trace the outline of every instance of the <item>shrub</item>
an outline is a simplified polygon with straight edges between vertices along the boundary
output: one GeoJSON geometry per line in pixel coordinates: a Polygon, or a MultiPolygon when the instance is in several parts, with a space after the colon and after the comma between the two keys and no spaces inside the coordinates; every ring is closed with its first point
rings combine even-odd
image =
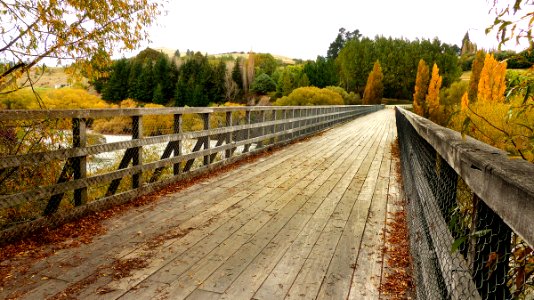
{"type": "Polygon", "coordinates": [[[296,89],[287,96],[282,97],[275,102],[275,105],[284,106],[296,106],[319,105],[344,105],[343,99],[339,94],[331,90],[327,89],[320,89],[316,87],[302,87],[296,89]]]}
{"type": "Polygon", "coordinates": [[[324,88],[335,92],[339,94],[343,99],[345,105],[358,105],[362,104],[362,102],[359,94],[353,92],[347,93],[347,92],[344,88],[337,86],[328,86],[324,88]]]}
{"type": "Polygon", "coordinates": [[[40,107],[37,97],[29,87],[9,94],[0,96],[0,108],[7,109],[38,109],[42,108],[53,109],[78,109],[101,108],[108,108],[109,106],[106,102],[102,100],[96,95],[89,93],[86,89],[72,88],[50,89],[38,89],[37,92],[41,100],[44,107],[40,107]]]}

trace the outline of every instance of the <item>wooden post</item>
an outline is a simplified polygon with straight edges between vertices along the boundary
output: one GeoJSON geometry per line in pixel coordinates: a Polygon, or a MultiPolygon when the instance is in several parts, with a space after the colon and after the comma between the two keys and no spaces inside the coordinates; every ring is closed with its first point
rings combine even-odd
{"type": "MultiPolygon", "coordinates": [[[[203,120],[204,126],[204,130],[209,130],[210,128],[210,113],[202,113],[201,116],[203,120]]],[[[210,135],[208,134],[203,138],[204,140],[204,150],[208,150],[210,147],[210,135]]],[[[206,166],[210,164],[210,155],[205,155],[203,160],[203,164],[206,166]]]]}
{"type": "MultiPolygon", "coordinates": [[[[227,112],[226,113],[226,127],[231,127],[232,125],[232,113],[233,112],[229,111],[227,112]]],[[[228,159],[231,157],[235,148],[231,148],[233,149],[227,149],[225,152],[225,158],[228,159]]],[[[230,132],[229,131],[226,135],[226,144],[231,144],[232,142],[232,133],[230,132]]]]}
{"type": "MultiPolygon", "coordinates": [[[[287,109],[283,109],[285,110],[282,110],[282,118],[284,121],[284,123],[282,125],[282,130],[285,131],[287,130],[288,126],[288,113],[287,109]]],[[[282,138],[284,141],[288,139],[288,135],[286,134],[285,133],[282,137],[282,138]]]]}
{"type": "MultiPolygon", "coordinates": [[[[266,111],[262,110],[260,112],[260,119],[259,121],[262,125],[260,129],[260,136],[263,138],[265,135],[265,128],[263,125],[265,121],[265,112],[266,111]]],[[[263,147],[263,140],[262,140],[258,142],[256,148],[260,148],[263,147]]]]}
{"type": "MultiPolygon", "coordinates": [[[[245,135],[245,140],[249,140],[251,135],[251,131],[249,126],[251,125],[251,111],[249,110],[248,109],[245,113],[245,123],[247,126],[246,132],[245,135]]],[[[244,147],[243,153],[249,152],[249,150],[251,145],[250,143],[246,143],[244,147]]]]}
{"type": "Polygon", "coordinates": [[[317,108],[314,108],[314,120],[315,124],[314,129],[315,132],[319,131],[320,128],[319,127],[318,123],[320,122],[320,118],[319,115],[320,117],[319,110],[321,109],[317,108]]]}
{"type": "MultiPolygon", "coordinates": [[[[180,114],[175,114],[174,116],[173,133],[177,134],[181,134],[182,132],[182,115],[180,114]]],[[[174,156],[181,156],[182,154],[182,141],[181,139],[177,141],[176,142],[174,150],[174,156]]],[[[180,173],[180,162],[178,162],[173,165],[173,174],[175,175],[179,175],[180,173]]]]}
{"type": "MultiPolygon", "coordinates": [[[[86,124],[86,120],[78,118],[73,118],[72,122],[73,138],[73,148],[82,148],[87,146],[86,124]]],[[[74,180],[86,178],[87,174],[87,156],[75,157],[73,163],[74,173],[74,180]]],[[[83,187],[75,190],[74,193],[74,202],[75,206],[79,206],[87,202],[87,187],[83,187]]]]}
{"type": "MultiPolygon", "coordinates": [[[[132,116],[132,139],[141,139],[143,135],[142,116],[132,116]]],[[[135,166],[142,165],[142,147],[135,147],[133,153],[132,161],[132,165],[135,166]]],[[[139,188],[142,184],[142,170],[137,173],[133,174],[132,179],[132,188],[139,188]]]]}
{"type": "Polygon", "coordinates": [[[293,119],[293,121],[291,121],[291,130],[292,128],[293,132],[291,132],[291,137],[292,141],[294,139],[296,135],[295,131],[294,131],[297,126],[297,125],[294,119],[295,119],[296,112],[296,108],[292,108],[291,111],[291,119],[293,119]]]}
{"type": "MultiPolygon", "coordinates": [[[[277,117],[277,112],[276,110],[272,110],[271,113],[271,121],[276,121],[277,117]]],[[[271,127],[270,125],[270,134],[274,134],[276,131],[276,125],[272,125],[271,127]]],[[[273,136],[270,140],[269,144],[273,144],[275,143],[275,139],[273,136]]]]}

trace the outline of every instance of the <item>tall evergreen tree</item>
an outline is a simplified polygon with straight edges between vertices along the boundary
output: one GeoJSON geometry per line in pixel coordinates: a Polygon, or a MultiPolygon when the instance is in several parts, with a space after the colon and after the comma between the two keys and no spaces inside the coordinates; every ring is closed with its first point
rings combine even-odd
{"type": "Polygon", "coordinates": [[[128,90],[129,68],[129,63],[127,59],[123,58],[114,62],[111,69],[109,79],[103,88],[102,94],[102,98],[114,102],[118,102],[127,98],[128,98],[128,90]]]}
{"type": "Polygon", "coordinates": [[[149,63],[142,66],[141,72],[138,78],[138,90],[136,100],[146,102],[152,102],[155,87],[153,65],[149,63]]]}
{"type": "Polygon", "coordinates": [[[240,58],[236,58],[234,66],[232,70],[232,75],[231,73],[232,80],[236,83],[238,88],[241,90],[243,89],[243,76],[241,71],[241,67],[240,58]]]}
{"type": "Polygon", "coordinates": [[[163,91],[163,88],[161,83],[157,83],[153,93],[152,100],[153,103],[160,104],[165,104],[167,101],[165,95],[163,91]]]}
{"type": "Polygon", "coordinates": [[[142,64],[136,61],[130,61],[130,71],[128,81],[128,97],[134,99],[138,99],[138,95],[140,94],[141,84],[139,78],[141,74],[142,70],[142,64]]]}

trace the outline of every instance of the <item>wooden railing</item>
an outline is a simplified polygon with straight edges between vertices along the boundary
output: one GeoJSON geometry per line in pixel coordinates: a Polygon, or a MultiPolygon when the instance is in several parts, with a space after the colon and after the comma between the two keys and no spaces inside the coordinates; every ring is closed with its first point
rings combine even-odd
{"type": "Polygon", "coordinates": [[[383,106],[315,106],[311,107],[245,107],[130,109],[60,110],[0,110],[0,134],[5,137],[0,142],[0,177],[0,218],[4,218],[0,228],[0,243],[47,225],[55,225],[82,215],[128,201],[181,180],[231,163],[255,153],[305,137],[357,117],[383,108],[383,106]],[[132,125],[126,130],[132,139],[109,143],[90,142],[91,128],[97,120],[107,120],[111,118],[118,118],[132,125]],[[92,171],[87,167],[103,153],[114,153],[120,157],[112,167],[92,171]],[[55,173],[57,177],[50,181],[34,179],[45,174],[55,173]],[[32,142],[22,139],[20,132],[34,137],[32,142]],[[65,137],[56,143],[50,135],[60,135],[65,137]],[[40,151],[34,151],[33,143],[41,143],[40,151]],[[146,118],[150,118],[151,128],[144,125],[146,118]],[[15,146],[7,147],[6,139],[15,146]]]}
{"type": "Polygon", "coordinates": [[[534,164],[521,160],[512,159],[503,151],[468,137],[462,138],[460,133],[437,125],[428,120],[398,107],[396,116],[401,150],[404,189],[408,200],[408,220],[417,294],[420,299],[523,299],[534,293],[534,187],[534,164]]]}

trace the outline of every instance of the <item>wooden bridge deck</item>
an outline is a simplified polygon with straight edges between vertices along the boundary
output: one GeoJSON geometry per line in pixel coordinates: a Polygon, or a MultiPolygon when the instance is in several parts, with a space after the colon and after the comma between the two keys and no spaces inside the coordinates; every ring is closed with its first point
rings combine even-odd
{"type": "MultiPolygon", "coordinates": [[[[378,299],[383,270],[384,227],[388,211],[392,210],[399,194],[399,183],[393,170],[394,162],[389,149],[396,136],[393,110],[385,109],[330,130],[319,136],[289,146],[268,156],[176,193],[168,195],[153,205],[135,209],[118,218],[106,221],[107,232],[88,245],[60,251],[31,268],[37,272],[31,281],[18,286],[26,299],[71,296],[82,299],[162,299],[279,299],[283,298],[322,299],[378,299]],[[129,265],[138,264],[128,277],[112,276],[129,265]]],[[[14,290],[0,290],[0,299],[14,290]]]]}

